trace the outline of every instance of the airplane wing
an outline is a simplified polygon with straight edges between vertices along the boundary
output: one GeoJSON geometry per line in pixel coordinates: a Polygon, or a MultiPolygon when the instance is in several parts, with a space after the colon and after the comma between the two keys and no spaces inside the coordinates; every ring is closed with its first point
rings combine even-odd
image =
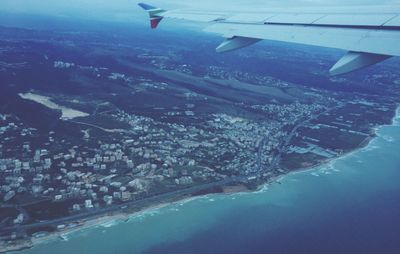
{"type": "Polygon", "coordinates": [[[308,11],[292,11],[288,10],[257,13],[231,13],[182,10],[174,10],[168,11],[142,3],[138,4],[149,13],[152,28],[156,28],[163,18],[170,18],[188,21],[205,22],[210,24],[204,31],[220,34],[226,39],[217,47],[216,52],[225,52],[245,47],[262,40],[272,40],[335,48],[348,51],[330,70],[330,75],[338,75],[354,71],[377,63],[394,56],[400,56],[400,7],[378,8],[367,8],[363,10],[355,10],[341,9],[333,11],[328,10],[322,11],[318,10],[308,11]]]}

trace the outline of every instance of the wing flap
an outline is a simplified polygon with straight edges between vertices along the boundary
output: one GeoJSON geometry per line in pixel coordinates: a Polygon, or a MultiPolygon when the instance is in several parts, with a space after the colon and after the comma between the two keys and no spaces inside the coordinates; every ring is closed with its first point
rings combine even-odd
{"type": "Polygon", "coordinates": [[[399,27],[400,27],[400,15],[397,15],[397,16],[385,23],[383,26],[399,27]]]}
{"type": "Polygon", "coordinates": [[[391,14],[351,14],[353,15],[347,14],[331,14],[327,15],[316,21],[312,24],[327,25],[350,26],[381,26],[397,15],[391,14]]]}
{"type": "Polygon", "coordinates": [[[266,20],[267,23],[272,23],[291,24],[311,24],[317,20],[325,16],[326,15],[318,14],[278,14],[266,20]]]}
{"type": "Polygon", "coordinates": [[[161,14],[162,17],[175,19],[179,19],[191,21],[202,22],[211,22],[227,18],[223,15],[225,14],[217,13],[196,12],[184,11],[166,11],[165,13],[161,14]]]}
{"type": "Polygon", "coordinates": [[[266,20],[276,15],[277,14],[269,14],[261,13],[263,14],[257,13],[250,13],[244,14],[246,13],[242,14],[238,14],[230,17],[223,21],[226,21],[224,22],[241,23],[262,23],[266,20]]]}

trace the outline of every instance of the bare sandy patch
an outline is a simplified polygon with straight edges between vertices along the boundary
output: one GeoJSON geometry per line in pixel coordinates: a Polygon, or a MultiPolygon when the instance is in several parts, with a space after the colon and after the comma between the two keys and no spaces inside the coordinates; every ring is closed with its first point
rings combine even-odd
{"type": "Polygon", "coordinates": [[[60,119],[64,120],[68,120],[80,117],[84,117],[89,116],[89,114],[84,112],[62,106],[57,104],[52,101],[50,97],[39,95],[30,92],[28,93],[20,93],[19,96],[24,99],[33,101],[37,103],[41,104],[51,109],[61,110],[62,114],[60,118],[60,119]]]}

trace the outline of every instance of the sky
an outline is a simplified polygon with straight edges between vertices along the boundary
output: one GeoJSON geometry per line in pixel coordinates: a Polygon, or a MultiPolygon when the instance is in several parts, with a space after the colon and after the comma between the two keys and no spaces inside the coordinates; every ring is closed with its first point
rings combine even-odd
{"type": "MultiPolygon", "coordinates": [[[[142,18],[144,14],[137,5],[141,0],[70,0],[0,0],[0,11],[19,13],[51,15],[62,17],[75,17],[91,19],[118,21],[129,21],[139,17],[142,18]]],[[[322,6],[332,5],[336,6],[353,5],[367,5],[386,4],[400,4],[400,0],[304,0],[199,0],[142,0],[147,3],[166,9],[183,8],[191,8],[221,11],[228,9],[231,10],[255,9],[261,7],[265,8],[272,7],[291,7],[322,6]]]]}

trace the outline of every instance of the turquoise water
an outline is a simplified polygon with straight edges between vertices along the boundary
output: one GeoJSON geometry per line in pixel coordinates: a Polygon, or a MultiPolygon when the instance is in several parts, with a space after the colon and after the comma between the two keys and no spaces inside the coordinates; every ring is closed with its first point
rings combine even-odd
{"type": "Polygon", "coordinates": [[[398,113],[393,126],[382,126],[377,132],[378,136],[366,147],[314,170],[295,173],[284,177],[279,184],[273,184],[256,193],[225,195],[211,195],[167,206],[142,213],[133,217],[127,222],[114,222],[70,234],[67,241],[54,241],[41,244],[30,250],[23,251],[24,254],[63,253],[129,254],[138,253],[320,253],[400,253],[400,115],[398,113]]]}

